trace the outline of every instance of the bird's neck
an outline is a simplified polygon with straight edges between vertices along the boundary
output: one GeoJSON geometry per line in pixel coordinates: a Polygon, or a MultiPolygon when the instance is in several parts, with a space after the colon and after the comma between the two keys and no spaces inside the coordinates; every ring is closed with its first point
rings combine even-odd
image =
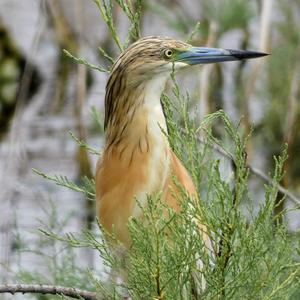
{"type": "Polygon", "coordinates": [[[159,76],[145,82],[135,88],[125,89],[123,93],[118,94],[114,100],[114,115],[110,117],[110,121],[107,126],[106,135],[106,150],[112,149],[120,153],[122,159],[131,161],[134,157],[135,151],[142,153],[149,153],[155,149],[157,152],[157,148],[163,152],[167,149],[169,145],[166,137],[164,133],[167,131],[166,122],[160,100],[160,97],[166,82],[165,76],[159,76]]]}

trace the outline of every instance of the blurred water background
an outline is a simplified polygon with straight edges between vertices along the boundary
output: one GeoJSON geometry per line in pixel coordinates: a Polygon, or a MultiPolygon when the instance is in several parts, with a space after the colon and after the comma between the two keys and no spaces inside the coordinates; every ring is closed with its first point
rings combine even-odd
{"type": "MultiPolygon", "coordinates": [[[[103,115],[106,74],[77,65],[62,54],[62,49],[65,48],[95,64],[108,65],[108,61],[101,57],[97,48],[101,46],[115,58],[118,52],[93,1],[87,0],[0,0],[0,282],[9,282],[16,271],[30,269],[47,273],[47,268],[37,251],[18,251],[34,247],[41,222],[63,231],[79,231],[86,227],[89,216],[86,200],[77,193],[57,186],[35,174],[32,168],[51,174],[62,174],[75,181],[79,180],[82,175],[93,176],[97,156],[80,152],[76,143],[69,135],[69,131],[85,139],[93,146],[100,149],[103,143],[103,135],[90,114],[93,106],[103,115]]],[[[179,76],[184,90],[188,90],[194,103],[190,112],[198,116],[200,121],[205,114],[223,108],[236,123],[243,116],[242,123],[246,131],[254,124],[248,150],[249,163],[268,174],[273,164],[272,156],[282,151],[284,143],[289,143],[289,159],[285,166],[286,176],[281,184],[296,195],[300,195],[300,6],[299,0],[215,1],[174,0],[156,1],[145,1],[141,25],[142,35],[166,35],[184,40],[192,32],[196,22],[200,21],[200,28],[192,38],[193,45],[205,45],[236,49],[245,48],[270,52],[272,56],[262,60],[197,67],[179,76]]],[[[298,235],[300,224],[299,209],[285,215],[290,231],[298,235]]],[[[124,38],[128,28],[128,21],[116,4],[114,12],[120,35],[124,38]]],[[[256,196],[253,200],[257,207],[263,196],[263,180],[251,175],[251,183],[256,196]]],[[[94,258],[81,250],[77,253],[79,265],[93,265],[94,258]]],[[[279,208],[295,207],[296,203],[287,198],[279,208]]],[[[52,245],[37,245],[44,249],[52,245]]]]}

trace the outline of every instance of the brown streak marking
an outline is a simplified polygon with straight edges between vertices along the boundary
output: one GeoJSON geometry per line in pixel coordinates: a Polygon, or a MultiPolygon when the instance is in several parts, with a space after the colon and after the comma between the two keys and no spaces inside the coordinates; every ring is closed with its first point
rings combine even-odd
{"type": "Polygon", "coordinates": [[[117,146],[121,141],[122,139],[123,134],[129,123],[130,122],[126,122],[125,126],[123,126],[123,128],[120,134],[119,133],[119,138],[115,145],[117,146]]]}
{"type": "Polygon", "coordinates": [[[145,137],[147,145],[147,153],[149,153],[150,149],[148,138],[148,122],[146,125],[146,133],[145,137]]]}
{"type": "Polygon", "coordinates": [[[137,109],[138,107],[138,106],[137,104],[134,108],[134,109],[130,118],[129,124],[130,123],[132,123],[134,117],[137,109]]]}
{"type": "Polygon", "coordinates": [[[114,141],[115,141],[117,137],[115,133],[111,139],[110,137],[110,141],[107,147],[108,150],[112,145],[113,147],[114,141]]]}
{"type": "Polygon", "coordinates": [[[125,150],[128,146],[129,145],[125,145],[121,151],[120,150],[119,158],[121,161],[122,157],[122,156],[125,150]]]}
{"type": "Polygon", "coordinates": [[[141,138],[139,138],[139,144],[138,142],[140,151],[142,154],[143,152],[141,148],[141,138]]]}
{"type": "Polygon", "coordinates": [[[133,160],[135,149],[136,151],[137,146],[135,146],[135,147],[132,151],[131,157],[128,167],[130,167],[133,160]]]}

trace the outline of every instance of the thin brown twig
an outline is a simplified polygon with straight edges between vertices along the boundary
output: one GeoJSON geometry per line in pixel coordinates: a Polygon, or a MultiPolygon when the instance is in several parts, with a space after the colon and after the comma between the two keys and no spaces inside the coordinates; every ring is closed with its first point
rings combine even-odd
{"type": "Polygon", "coordinates": [[[51,285],[35,284],[2,284],[0,287],[0,293],[9,293],[14,295],[16,293],[21,293],[23,294],[28,293],[41,294],[62,295],[67,296],[76,299],[95,300],[99,299],[96,293],[71,287],[67,287],[51,285]]]}

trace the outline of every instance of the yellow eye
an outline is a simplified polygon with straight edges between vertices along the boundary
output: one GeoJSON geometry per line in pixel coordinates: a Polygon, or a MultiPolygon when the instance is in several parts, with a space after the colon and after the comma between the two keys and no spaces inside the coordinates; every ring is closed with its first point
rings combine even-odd
{"type": "Polygon", "coordinates": [[[171,58],[173,55],[173,51],[170,49],[166,49],[164,52],[164,56],[167,58],[171,58]]]}

